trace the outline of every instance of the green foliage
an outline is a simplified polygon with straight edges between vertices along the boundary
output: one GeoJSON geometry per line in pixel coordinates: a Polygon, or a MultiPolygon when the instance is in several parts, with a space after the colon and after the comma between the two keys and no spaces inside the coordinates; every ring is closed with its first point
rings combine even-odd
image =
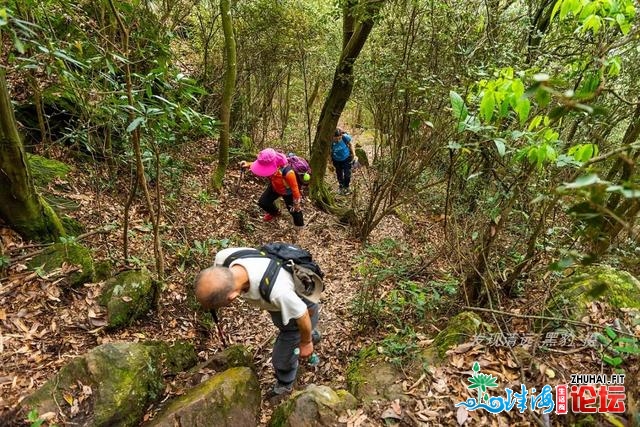
{"type": "Polygon", "coordinates": [[[168,48],[174,35],[163,25],[145,25],[148,20],[154,21],[151,10],[139,3],[130,4],[120,3],[116,6],[125,25],[139,29],[130,33],[130,44],[135,46],[127,59],[119,54],[118,47],[106,38],[100,25],[115,26],[115,21],[109,22],[112,17],[101,15],[86,3],[82,3],[70,13],[55,7],[35,8],[30,16],[34,21],[31,31],[21,33],[24,48],[15,59],[16,65],[23,70],[43,70],[50,76],[49,85],[43,89],[43,98],[65,100],[71,126],[62,126],[63,133],[58,140],[80,148],[85,152],[111,156],[120,154],[130,159],[121,143],[134,129],[143,129],[143,145],[167,147],[190,140],[201,135],[211,135],[216,125],[215,120],[197,110],[200,99],[206,92],[176,68],[168,59],[170,55],[168,48]],[[128,64],[132,71],[133,104],[129,105],[126,93],[127,88],[122,79],[124,64],[128,64]],[[113,152],[105,152],[104,140],[108,137],[113,141],[113,152]]]}
{"type": "Polygon", "coordinates": [[[127,258],[127,263],[133,266],[137,269],[143,270],[142,269],[147,269],[147,261],[135,256],[129,256],[128,260],[127,258]]]}
{"type": "Polygon", "coordinates": [[[636,14],[634,1],[630,0],[598,0],[594,1],[564,0],[558,0],[552,11],[551,20],[557,15],[560,21],[571,20],[577,24],[576,30],[585,33],[589,31],[596,35],[602,28],[610,29],[617,28],[625,35],[630,31],[633,20],[636,14]]]}
{"type": "Polygon", "coordinates": [[[636,337],[619,334],[610,327],[604,329],[605,334],[596,333],[596,338],[602,345],[600,355],[603,362],[615,368],[620,368],[623,364],[631,359],[637,360],[640,353],[640,342],[636,337]]]}
{"type": "MultiPolygon", "coordinates": [[[[362,288],[354,299],[353,306],[356,315],[362,319],[363,325],[384,325],[401,331],[407,325],[416,325],[423,324],[429,319],[429,315],[440,307],[443,299],[454,296],[457,292],[458,282],[451,277],[425,282],[420,281],[412,273],[418,266],[409,249],[402,244],[392,239],[384,239],[378,244],[366,246],[360,256],[360,261],[356,269],[362,277],[362,288]]],[[[398,335],[406,338],[404,333],[398,335]]]]}
{"type": "Polygon", "coordinates": [[[0,270],[3,270],[9,267],[10,265],[10,260],[9,256],[5,255],[0,255],[0,270]]]}
{"type": "Polygon", "coordinates": [[[32,409],[27,415],[27,419],[30,423],[30,427],[39,427],[46,421],[39,417],[38,412],[36,409],[32,409]]]}
{"type": "Polygon", "coordinates": [[[218,204],[218,200],[206,190],[201,190],[196,196],[197,200],[201,203],[203,204],[214,205],[218,204]]]}
{"type": "Polygon", "coordinates": [[[198,265],[202,266],[211,264],[211,252],[214,250],[220,250],[229,247],[232,242],[228,239],[218,239],[210,238],[204,241],[198,240],[194,240],[192,246],[186,246],[178,249],[176,253],[181,266],[179,267],[183,272],[186,265],[198,265]]]}
{"type": "Polygon", "coordinates": [[[381,345],[382,353],[389,358],[389,361],[396,366],[402,366],[409,362],[415,361],[418,356],[419,351],[418,340],[416,333],[411,326],[406,326],[401,330],[396,331],[396,333],[388,335],[382,340],[381,345]]]}
{"type": "Polygon", "coordinates": [[[380,243],[366,246],[359,258],[360,262],[356,268],[357,272],[362,278],[362,288],[354,299],[353,306],[356,315],[364,319],[364,323],[381,323],[384,306],[380,298],[384,289],[385,283],[399,281],[403,279],[408,279],[408,273],[414,261],[408,249],[392,239],[383,239],[380,243]]]}
{"type": "Polygon", "coordinates": [[[438,309],[442,301],[443,297],[451,297],[456,294],[459,285],[458,281],[450,277],[448,277],[443,280],[434,280],[427,283],[421,283],[410,280],[405,280],[399,279],[396,285],[379,304],[381,304],[380,311],[390,316],[393,320],[396,327],[402,327],[403,324],[412,323],[420,324],[427,320],[429,314],[438,309]]]}

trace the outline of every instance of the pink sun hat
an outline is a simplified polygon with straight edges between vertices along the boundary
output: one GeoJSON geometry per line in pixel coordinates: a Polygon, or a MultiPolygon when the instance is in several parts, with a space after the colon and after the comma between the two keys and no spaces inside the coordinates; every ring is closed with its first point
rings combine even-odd
{"type": "Polygon", "coordinates": [[[251,164],[250,169],[256,176],[267,177],[273,175],[279,167],[284,166],[287,162],[286,156],[284,154],[276,152],[273,148],[267,148],[259,152],[256,160],[251,164]]]}

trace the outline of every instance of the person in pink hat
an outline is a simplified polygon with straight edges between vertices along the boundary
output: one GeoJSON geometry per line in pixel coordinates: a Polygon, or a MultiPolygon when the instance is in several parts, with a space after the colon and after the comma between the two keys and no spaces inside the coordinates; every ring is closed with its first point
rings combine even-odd
{"type": "Polygon", "coordinates": [[[271,148],[267,148],[259,152],[257,159],[253,162],[240,162],[241,167],[248,168],[257,176],[270,178],[270,183],[265,190],[259,199],[258,204],[266,213],[263,219],[267,222],[271,221],[281,214],[275,203],[278,198],[282,197],[293,219],[294,225],[298,228],[304,227],[304,222],[301,204],[301,194],[295,173],[290,167],[286,172],[284,169],[288,162],[286,156],[282,153],[280,153],[271,148]]]}

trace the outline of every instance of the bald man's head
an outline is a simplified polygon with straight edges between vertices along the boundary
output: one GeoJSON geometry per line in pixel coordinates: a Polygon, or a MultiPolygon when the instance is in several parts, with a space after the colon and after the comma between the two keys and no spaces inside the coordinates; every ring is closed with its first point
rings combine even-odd
{"type": "Polygon", "coordinates": [[[195,295],[200,304],[206,309],[219,308],[227,305],[233,300],[235,288],[233,275],[229,268],[223,267],[211,267],[201,271],[196,278],[195,287],[195,295]]]}

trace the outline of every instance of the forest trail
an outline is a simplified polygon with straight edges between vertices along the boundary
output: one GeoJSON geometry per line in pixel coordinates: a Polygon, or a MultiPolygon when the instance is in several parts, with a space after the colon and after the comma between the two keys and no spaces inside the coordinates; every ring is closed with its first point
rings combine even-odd
{"type": "MultiPolygon", "coordinates": [[[[64,276],[74,270],[70,265],[44,276],[26,267],[26,255],[39,251],[38,247],[28,247],[8,228],[0,228],[5,248],[21,260],[13,264],[1,282],[0,298],[8,303],[0,309],[0,319],[7,328],[0,339],[0,384],[12,393],[1,395],[0,408],[5,411],[40,387],[74,357],[81,355],[101,344],[120,341],[132,341],[185,339],[195,344],[200,364],[224,349],[214,326],[206,323],[192,296],[193,281],[199,270],[210,265],[217,250],[230,246],[255,246],[274,241],[294,242],[310,250],[326,274],[320,324],[323,339],[317,351],[322,361],[318,367],[301,366],[296,385],[297,391],[311,384],[327,385],[335,389],[347,388],[347,367],[362,348],[372,345],[380,351],[386,328],[368,329],[354,313],[353,302],[363,283],[358,270],[369,260],[362,260],[362,244],[353,237],[349,228],[308,203],[304,205],[306,228],[296,237],[288,214],[271,223],[262,223],[262,213],[256,202],[267,182],[230,167],[224,192],[212,196],[205,191],[212,168],[211,157],[198,154],[215,152],[215,141],[200,141],[196,153],[187,144],[173,154],[177,162],[191,166],[178,186],[162,189],[166,207],[163,229],[167,275],[157,311],[119,332],[106,331],[106,309],[96,302],[104,282],[90,283],[73,290],[63,285],[64,276]]],[[[596,372],[601,361],[590,353],[552,349],[541,358],[528,359],[529,367],[523,365],[521,354],[507,347],[475,345],[467,341],[447,353],[447,360],[439,366],[430,366],[418,377],[405,370],[395,381],[405,394],[402,402],[377,401],[349,413],[348,425],[371,426],[385,425],[380,415],[401,407],[408,425],[457,425],[456,416],[469,417],[469,413],[452,411],[453,404],[467,394],[464,381],[474,360],[505,384],[530,382],[540,384],[556,376],[567,377],[572,372],[596,372]]],[[[121,230],[123,196],[113,189],[127,186],[122,180],[106,188],[96,183],[97,170],[77,169],[64,181],[56,180],[49,188],[48,197],[78,207],[69,214],[92,230],[110,224],[121,230]]],[[[253,353],[263,396],[271,389],[274,380],[270,357],[272,342],[277,332],[267,314],[240,301],[219,311],[221,322],[228,344],[243,344],[253,353]]],[[[412,232],[394,216],[387,216],[370,237],[373,244],[387,237],[410,241],[423,247],[442,247],[442,227],[437,218],[423,218],[419,234],[412,232]]],[[[146,222],[144,209],[134,204],[130,227],[130,250],[134,267],[151,266],[153,257],[151,229],[146,222]]],[[[106,234],[94,234],[81,241],[95,252],[95,260],[112,259],[122,270],[122,235],[113,231],[106,234]]],[[[416,335],[414,345],[426,346],[460,308],[455,302],[431,313],[416,335]]],[[[198,379],[212,373],[204,368],[197,374],[179,374],[166,387],[164,401],[182,394],[198,379]]],[[[532,289],[526,296],[508,301],[513,312],[526,313],[544,303],[545,294],[532,289]]],[[[531,331],[531,321],[516,318],[509,324],[502,324],[494,317],[495,325],[523,336],[531,331]]],[[[446,253],[431,259],[429,277],[450,274],[446,253]]],[[[531,419],[513,412],[499,421],[515,425],[531,425],[531,419]]],[[[365,190],[367,175],[363,170],[354,174],[354,195],[365,190]]],[[[261,425],[267,425],[274,407],[268,400],[262,400],[261,425]]],[[[161,407],[153,404],[144,419],[153,416],[161,407]]],[[[334,175],[327,170],[329,185],[335,190],[334,175]]],[[[485,414],[476,419],[479,423],[491,423],[485,414]]],[[[338,199],[347,204],[351,196],[338,199]]]]}
{"type": "MultiPolygon", "coordinates": [[[[345,372],[349,359],[364,345],[370,343],[371,338],[363,335],[351,313],[350,304],[358,288],[357,266],[360,243],[351,236],[349,228],[307,202],[304,207],[306,227],[297,237],[287,214],[270,223],[262,223],[262,213],[256,203],[266,183],[248,173],[241,177],[239,169],[230,168],[226,188],[217,196],[207,196],[206,187],[213,167],[206,157],[190,155],[189,149],[176,156],[181,162],[193,165],[192,173],[184,174],[178,196],[165,189],[164,197],[169,207],[165,213],[163,240],[172,250],[165,250],[167,277],[157,312],[122,331],[110,332],[104,329],[106,312],[96,301],[103,282],[86,284],[80,289],[68,290],[59,286],[65,271],[43,278],[18,262],[3,281],[2,296],[13,295],[0,313],[18,313],[13,330],[3,335],[0,370],[0,383],[10,382],[14,393],[2,397],[1,405],[5,410],[38,388],[72,357],[82,354],[100,344],[117,341],[164,340],[187,339],[195,344],[202,362],[224,348],[214,328],[202,324],[191,296],[194,278],[200,269],[209,266],[218,248],[243,245],[254,246],[274,241],[294,242],[310,250],[325,272],[325,283],[319,328],[324,336],[318,350],[322,363],[316,368],[302,368],[297,381],[298,390],[311,383],[328,385],[334,388],[346,388],[345,372]],[[196,241],[201,242],[201,251],[184,253],[196,241]]],[[[267,314],[240,302],[221,310],[220,317],[228,344],[243,344],[253,351],[264,396],[274,383],[270,360],[271,344],[277,333],[267,314]]],[[[69,176],[68,181],[54,186],[51,193],[62,200],[76,201],[80,208],[71,214],[90,229],[110,224],[122,225],[121,199],[117,192],[94,186],[86,171],[76,171],[69,176]]],[[[152,260],[151,232],[143,219],[144,211],[134,205],[130,228],[130,252],[140,264],[152,260]]],[[[118,232],[91,236],[82,242],[94,250],[97,259],[122,259],[122,238],[118,232]]],[[[7,250],[19,253],[22,243],[17,236],[4,227],[2,231],[7,250]]],[[[168,388],[168,397],[181,393],[188,379],[178,377],[168,388]]],[[[266,424],[272,409],[268,401],[263,401],[262,421],[266,424]]],[[[204,141],[210,146],[199,148],[214,153],[214,142],[204,141]]],[[[365,177],[356,173],[354,184],[365,177]]]]}

